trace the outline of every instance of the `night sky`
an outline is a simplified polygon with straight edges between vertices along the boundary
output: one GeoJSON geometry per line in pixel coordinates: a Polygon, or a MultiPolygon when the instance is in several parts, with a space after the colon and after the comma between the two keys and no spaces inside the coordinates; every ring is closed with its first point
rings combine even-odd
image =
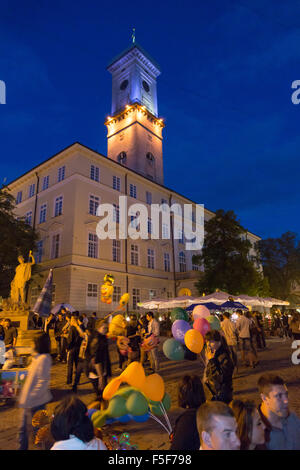
{"type": "Polygon", "coordinates": [[[243,226],[261,237],[276,237],[289,230],[300,233],[299,201],[300,149],[300,106],[292,103],[292,82],[300,79],[300,2],[296,0],[236,0],[184,1],[166,0],[162,2],[132,1],[63,1],[2,0],[0,8],[0,80],[6,81],[7,105],[0,105],[0,182],[12,180],[76,141],[106,155],[106,129],[102,122],[111,111],[111,76],[105,69],[111,59],[127,48],[131,42],[132,27],[136,27],[136,40],[161,66],[162,73],[158,80],[158,116],[165,118],[164,141],[164,169],[166,185],[212,210],[234,210],[243,226]]]}

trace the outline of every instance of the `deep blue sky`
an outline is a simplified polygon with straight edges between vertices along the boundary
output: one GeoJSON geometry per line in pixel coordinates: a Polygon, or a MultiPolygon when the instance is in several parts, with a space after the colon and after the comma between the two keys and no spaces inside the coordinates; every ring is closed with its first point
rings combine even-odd
{"type": "Polygon", "coordinates": [[[242,224],[249,230],[262,237],[279,236],[288,229],[300,233],[299,201],[300,149],[300,106],[293,105],[291,83],[300,78],[300,0],[237,0],[184,1],[166,0],[162,2],[126,1],[102,2],[98,0],[74,1],[2,0],[0,10],[0,79],[5,81],[7,89],[7,105],[0,105],[0,179],[10,181],[74,142],[78,141],[106,155],[106,130],[103,123],[111,108],[111,76],[105,69],[110,60],[130,45],[132,27],[136,27],[136,40],[161,66],[162,74],[158,79],[158,99],[159,115],[167,121],[164,133],[164,168],[166,185],[213,210],[221,208],[234,210],[242,224]]]}

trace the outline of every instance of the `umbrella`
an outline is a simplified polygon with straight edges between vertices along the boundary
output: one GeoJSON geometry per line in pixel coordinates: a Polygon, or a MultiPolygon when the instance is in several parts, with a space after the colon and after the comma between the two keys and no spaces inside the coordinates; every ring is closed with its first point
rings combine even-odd
{"type": "Polygon", "coordinates": [[[266,302],[272,303],[272,305],[290,305],[290,302],[281,300],[279,299],[277,299],[269,297],[267,298],[262,299],[266,302]]]}
{"type": "Polygon", "coordinates": [[[236,301],[240,302],[245,305],[254,306],[270,307],[270,303],[266,302],[263,298],[252,296],[245,295],[241,295],[236,298],[236,301]]]}
{"type": "Polygon", "coordinates": [[[212,302],[216,304],[221,304],[227,301],[229,298],[233,297],[233,296],[225,292],[218,291],[208,295],[196,298],[193,299],[193,303],[197,303],[201,304],[209,302],[212,302]]]}
{"type": "Polygon", "coordinates": [[[138,306],[143,308],[148,309],[164,308],[163,305],[166,301],[167,303],[167,299],[153,299],[151,300],[140,302],[137,304],[138,306]]]}
{"type": "Polygon", "coordinates": [[[58,304],[51,309],[51,313],[56,314],[63,308],[67,310],[68,311],[73,312],[76,310],[69,304],[65,303],[62,303],[58,304]]]}
{"type": "Polygon", "coordinates": [[[189,311],[193,311],[194,307],[196,307],[198,305],[202,305],[209,309],[210,310],[217,310],[221,307],[212,302],[207,302],[209,303],[199,304],[195,303],[186,308],[186,311],[191,312],[189,311]]]}
{"type": "Polygon", "coordinates": [[[43,317],[48,317],[50,313],[52,298],[52,289],[53,275],[53,271],[54,270],[50,269],[47,279],[41,292],[33,308],[33,312],[43,317]]]}
{"type": "Polygon", "coordinates": [[[224,309],[235,309],[248,310],[247,307],[242,304],[243,303],[232,301],[227,301],[219,306],[219,308],[224,309]]]}
{"type": "Polygon", "coordinates": [[[163,308],[168,308],[185,307],[190,304],[192,303],[196,303],[194,301],[194,297],[188,296],[181,296],[179,297],[178,297],[167,299],[163,305],[163,308]]]}

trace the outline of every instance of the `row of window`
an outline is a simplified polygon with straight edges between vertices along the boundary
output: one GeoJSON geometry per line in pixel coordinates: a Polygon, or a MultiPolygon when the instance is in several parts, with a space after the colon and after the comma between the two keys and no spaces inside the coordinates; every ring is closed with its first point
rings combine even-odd
{"type": "MultiPolygon", "coordinates": [[[[62,182],[65,178],[65,166],[58,168],[57,178],[57,182],[62,182]]],[[[37,184],[33,183],[29,186],[28,193],[28,198],[30,198],[34,196],[36,192],[36,185],[37,184]]],[[[43,177],[42,184],[42,191],[48,189],[49,185],[49,181],[50,179],[49,175],[43,177]]],[[[16,199],[16,203],[18,204],[22,202],[23,197],[23,193],[24,192],[20,191],[17,194],[16,199]]]]}

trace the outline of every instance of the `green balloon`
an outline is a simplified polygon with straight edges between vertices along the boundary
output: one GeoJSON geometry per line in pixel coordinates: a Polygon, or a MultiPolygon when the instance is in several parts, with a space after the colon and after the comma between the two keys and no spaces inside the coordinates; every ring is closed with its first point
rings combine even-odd
{"type": "Polygon", "coordinates": [[[183,320],[188,321],[189,318],[187,313],[184,309],[177,307],[172,310],[171,313],[170,318],[171,316],[171,321],[173,322],[177,320],[183,320]]]}
{"type": "Polygon", "coordinates": [[[103,427],[106,423],[107,414],[106,411],[102,411],[98,414],[97,414],[96,418],[92,420],[93,424],[93,425],[95,428],[99,428],[103,427]]]}
{"type": "Polygon", "coordinates": [[[167,393],[166,392],[163,398],[162,402],[166,411],[169,411],[171,407],[171,396],[167,393]]]}
{"type": "Polygon", "coordinates": [[[132,393],[131,394],[126,401],[126,405],[127,413],[132,415],[135,416],[140,416],[146,414],[148,410],[148,402],[144,395],[137,391],[132,393]]]}
{"type": "Polygon", "coordinates": [[[211,315],[205,318],[209,323],[212,331],[213,330],[221,330],[221,325],[219,319],[213,315],[211,315]]]}
{"type": "Polygon", "coordinates": [[[179,361],[184,359],[184,352],[183,345],[178,341],[173,338],[168,338],[163,344],[163,351],[164,353],[167,358],[173,361],[179,361]]]}
{"type": "Polygon", "coordinates": [[[122,396],[126,401],[129,396],[133,392],[138,390],[133,387],[126,386],[124,387],[120,387],[116,393],[115,392],[114,396],[122,396]]]}
{"type": "Polygon", "coordinates": [[[171,407],[171,398],[169,394],[167,393],[165,393],[162,402],[157,402],[150,400],[149,401],[150,410],[154,415],[159,416],[163,416],[163,412],[160,406],[160,403],[162,403],[166,411],[168,411],[171,407]]]}
{"type": "Polygon", "coordinates": [[[128,413],[127,412],[126,405],[126,399],[121,396],[113,396],[109,402],[109,407],[108,405],[107,411],[108,415],[113,418],[117,418],[123,416],[128,413]]]}

